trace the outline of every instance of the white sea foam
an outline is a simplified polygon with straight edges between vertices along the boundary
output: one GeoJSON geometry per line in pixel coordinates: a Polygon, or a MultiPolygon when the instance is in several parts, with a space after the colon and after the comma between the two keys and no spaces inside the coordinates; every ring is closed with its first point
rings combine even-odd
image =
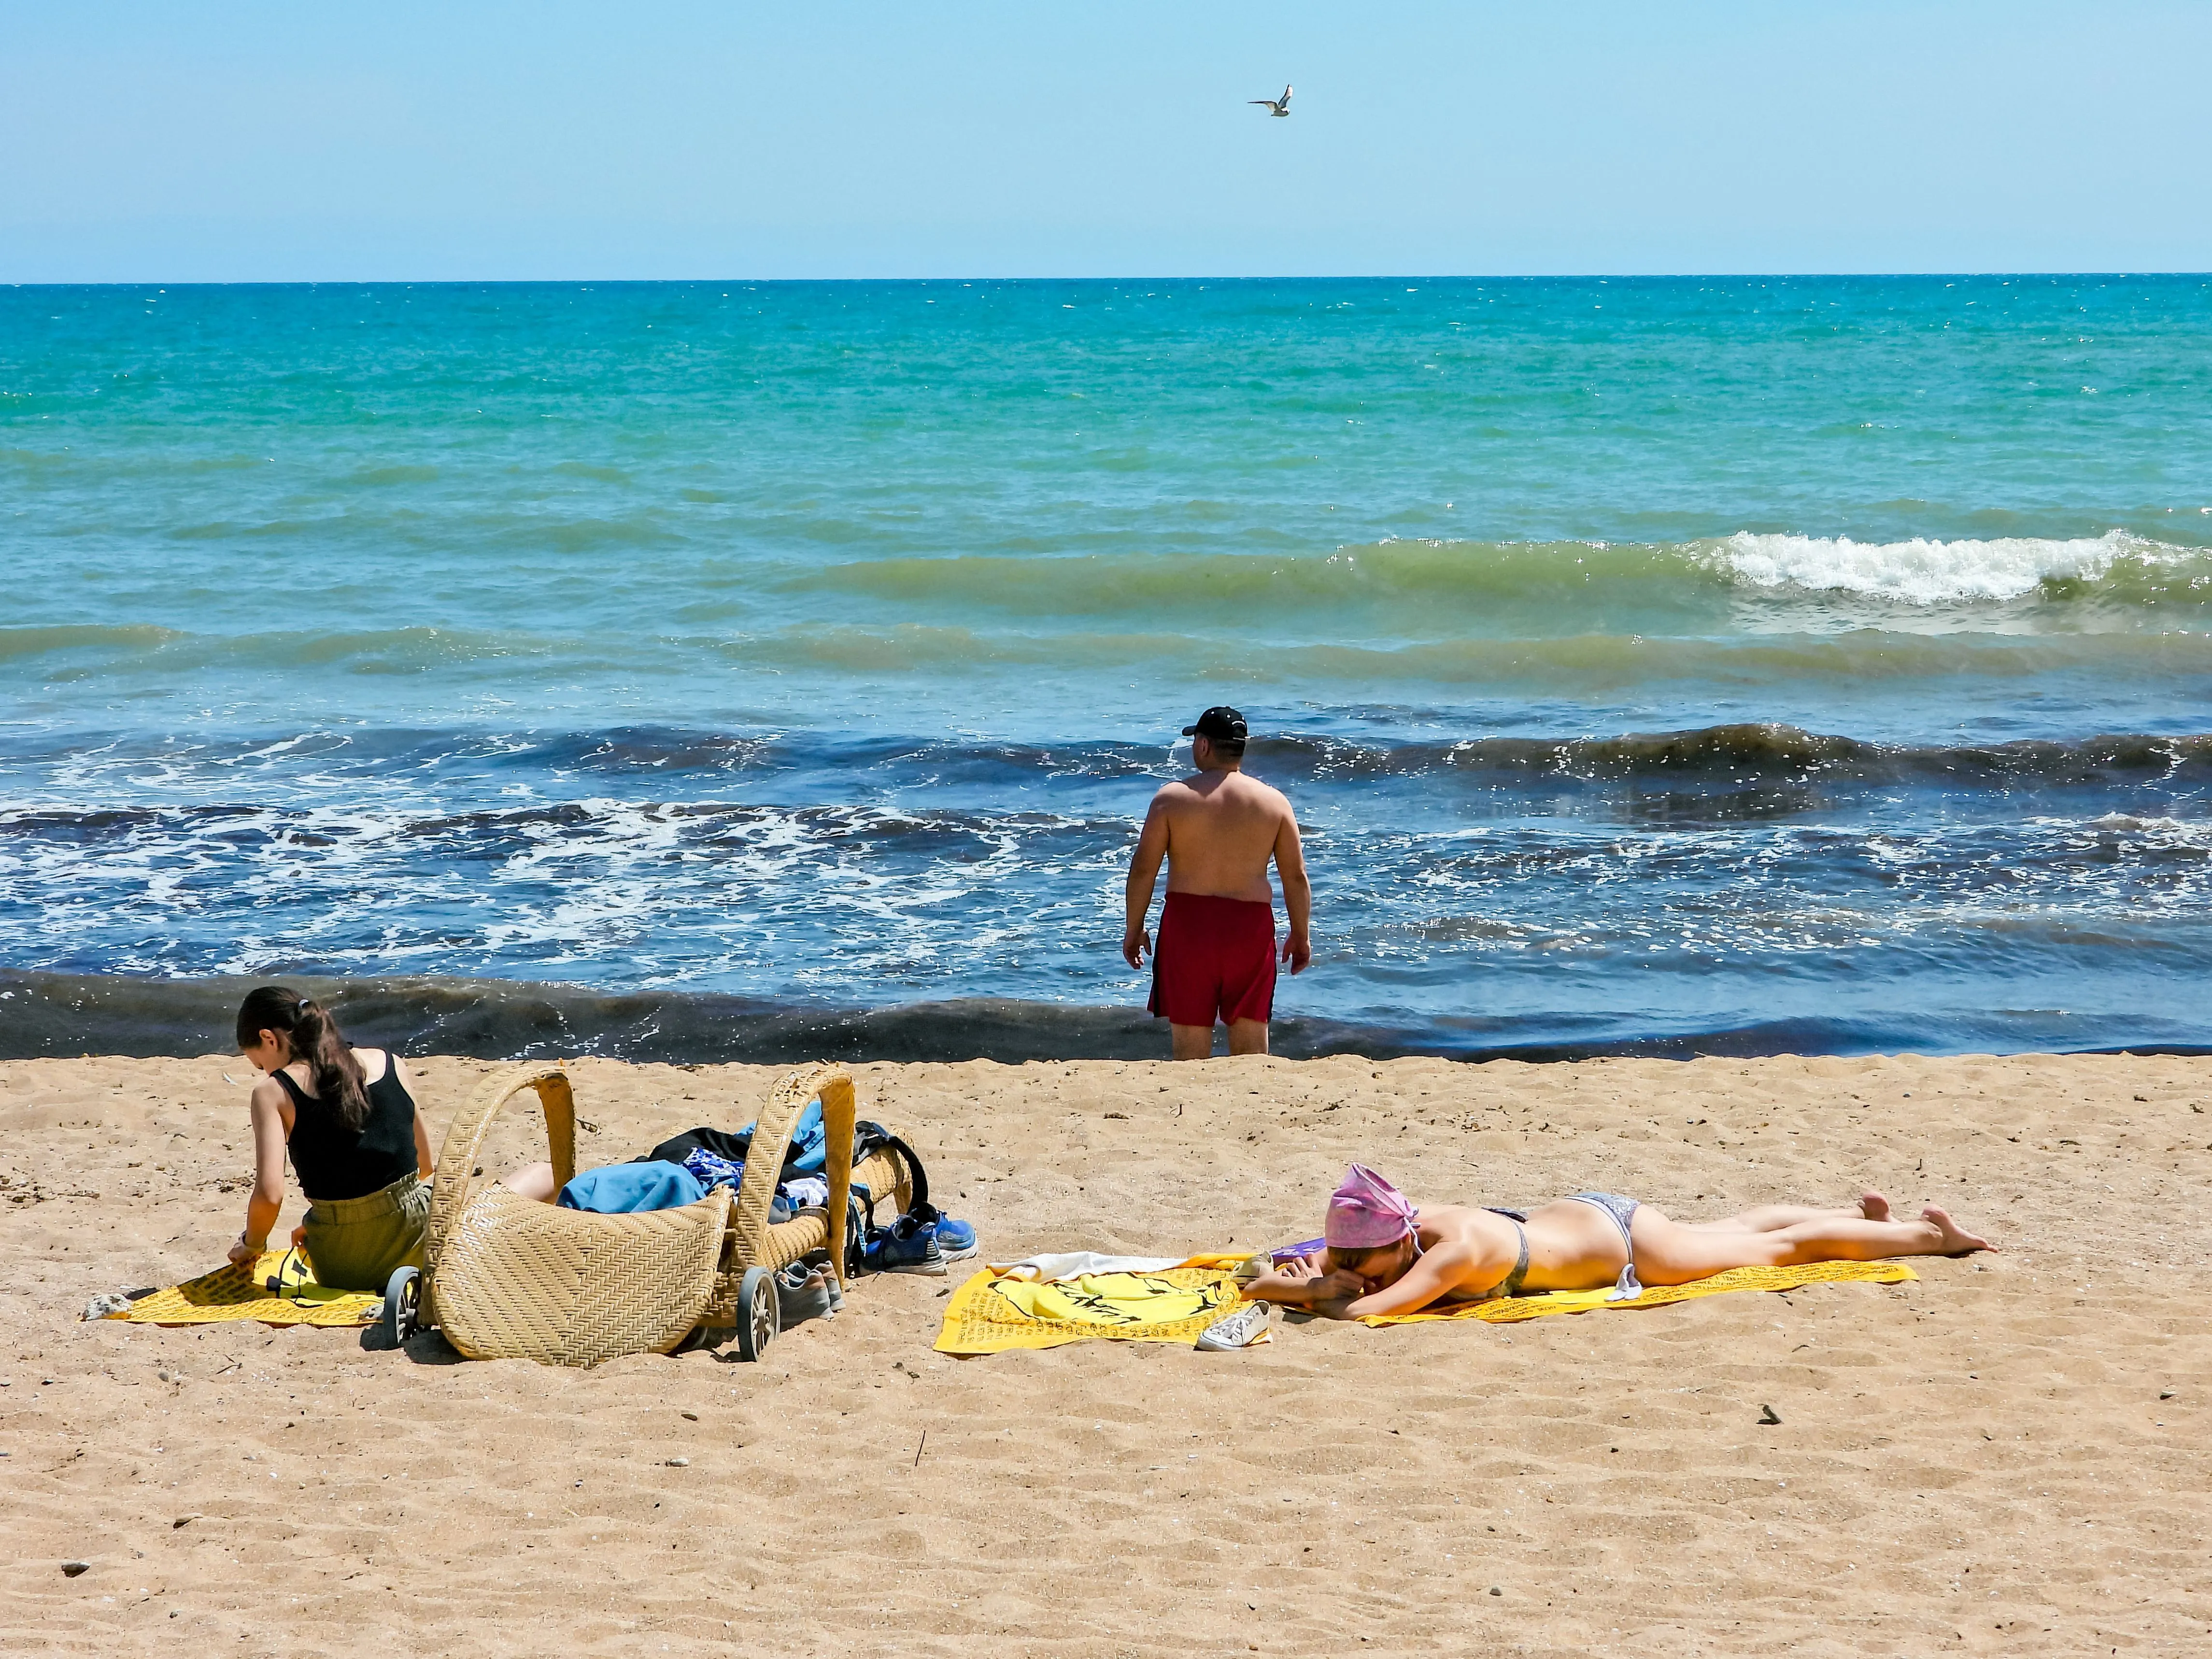
{"type": "Polygon", "coordinates": [[[1720,544],[1717,556],[1735,578],[1753,586],[1848,592],[1900,604],[1929,605],[2011,600],[2028,596],[2048,580],[2099,580],[2123,559],[2153,563],[2179,550],[2117,530],[2100,538],[2064,539],[2023,538],[1948,541],[1918,538],[1891,543],[1861,543],[1850,538],[1740,532],[1720,544]]]}

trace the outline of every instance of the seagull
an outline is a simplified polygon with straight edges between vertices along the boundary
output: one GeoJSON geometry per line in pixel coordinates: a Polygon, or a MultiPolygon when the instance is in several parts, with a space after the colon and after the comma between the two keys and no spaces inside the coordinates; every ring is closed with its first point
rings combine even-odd
{"type": "Polygon", "coordinates": [[[1290,112],[1289,107],[1293,88],[1287,84],[1279,100],[1267,99],[1248,100],[1252,105],[1266,106],[1269,109],[1272,116],[1277,118],[1287,118],[1290,112]]]}

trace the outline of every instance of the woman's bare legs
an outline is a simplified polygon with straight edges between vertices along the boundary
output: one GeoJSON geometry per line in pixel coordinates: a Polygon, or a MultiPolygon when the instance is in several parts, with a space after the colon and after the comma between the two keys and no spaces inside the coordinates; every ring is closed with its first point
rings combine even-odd
{"type": "Polygon", "coordinates": [[[553,1202],[559,1190],[555,1170],[550,1162],[538,1162],[515,1169],[500,1176],[500,1183],[524,1197],[548,1203],[553,1202]]]}
{"type": "Polygon", "coordinates": [[[1889,1201],[1879,1192],[1868,1190],[1856,1206],[1833,1209],[1804,1206],[1775,1205],[1758,1206],[1731,1217],[1708,1222],[1680,1224],[1696,1231],[1713,1232],[1757,1232],[1771,1231],[1826,1218],[1839,1218],[1885,1221],[1892,1219],[1889,1201]]]}
{"type": "Polygon", "coordinates": [[[1869,1261],[1910,1255],[1960,1255],[1995,1247],[1960,1228],[1943,1210],[1929,1206],[1917,1222],[1874,1218],[1862,1212],[1802,1211],[1801,1206],[1765,1206],[1772,1211],[1797,1210],[1804,1218],[1775,1228],[1697,1226],[1676,1223],[1648,1205],[1638,1209],[1632,1227],[1638,1276],[1648,1286],[1689,1283],[1737,1267],[1796,1265],[1829,1261],[1869,1261]]]}

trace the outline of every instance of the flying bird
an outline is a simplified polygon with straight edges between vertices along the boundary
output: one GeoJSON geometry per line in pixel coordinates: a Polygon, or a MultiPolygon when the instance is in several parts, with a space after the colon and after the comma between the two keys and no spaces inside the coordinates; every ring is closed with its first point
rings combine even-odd
{"type": "Polygon", "coordinates": [[[1292,94],[1292,88],[1287,84],[1280,98],[1249,100],[1249,104],[1268,107],[1272,117],[1286,118],[1290,112],[1289,106],[1292,94]]]}

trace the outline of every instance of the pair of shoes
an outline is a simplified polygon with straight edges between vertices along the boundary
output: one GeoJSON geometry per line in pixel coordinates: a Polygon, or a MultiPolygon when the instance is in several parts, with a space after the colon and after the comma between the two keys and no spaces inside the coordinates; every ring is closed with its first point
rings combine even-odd
{"type": "Polygon", "coordinates": [[[781,1327],[787,1328],[807,1319],[832,1316],[842,1304],[842,1296],[835,1275],[824,1270],[810,1268],[796,1263],[775,1273],[775,1282],[781,1327]]]}
{"type": "Polygon", "coordinates": [[[936,1224],[909,1214],[902,1216],[890,1227],[872,1231],[866,1246],[866,1259],[870,1271],[943,1275],[948,1271],[936,1237],[936,1224]]]}

